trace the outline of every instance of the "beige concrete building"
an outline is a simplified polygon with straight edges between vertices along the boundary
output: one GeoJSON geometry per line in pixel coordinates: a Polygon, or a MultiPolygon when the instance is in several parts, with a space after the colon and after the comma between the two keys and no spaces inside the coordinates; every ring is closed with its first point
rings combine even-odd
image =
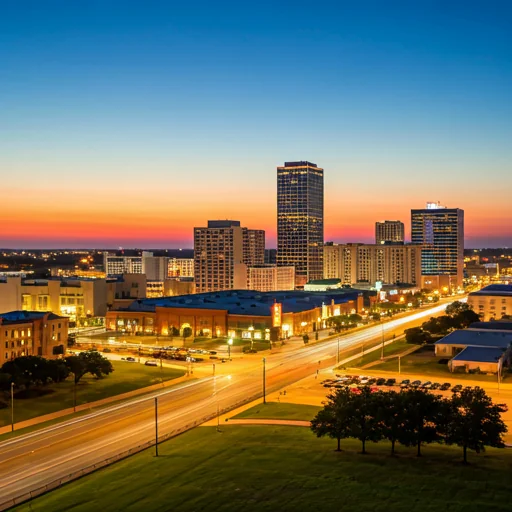
{"type": "Polygon", "coordinates": [[[389,244],[380,245],[374,244],[336,244],[329,242],[324,245],[324,279],[340,279],[342,284],[374,283],[380,281],[384,284],[403,284],[421,285],[421,247],[417,245],[389,244]]]}
{"type": "Polygon", "coordinates": [[[0,315],[0,365],[13,358],[30,355],[37,355],[45,357],[50,357],[64,354],[68,336],[68,318],[59,316],[49,312],[18,311],[4,313],[0,315]]]}
{"type": "Polygon", "coordinates": [[[375,243],[378,245],[389,243],[404,243],[404,224],[400,221],[394,221],[384,220],[386,221],[376,222],[375,227],[375,243]]]}
{"type": "Polygon", "coordinates": [[[295,286],[295,268],[292,266],[283,266],[279,267],[275,265],[260,265],[256,266],[252,266],[247,268],[247,288],[250,290],[255,290],[264,292],[293,290],[295,286]]]}
{"type": "Polygon", "coordinates": [[[498,320],[504,317],[512,317],[512,285],[500,284],[492,284],[478,291],[470,293],[468,297],[468,303],[472,308],[480,317],[483,321],[498,320]]]}
{"type": "Polygon", "coordinates": [[[242,228],[243,234],[243,260],[246,265],[253,266],[263,265],[265,261],[265,230],[258,230],[242,228]]]}
{"type": "Polygon", "coordinates": [[[191,279],[182,278],[184,279],[174,278],[176,279],[166,279],[162,281],[147,281],[147,288],[146,297],[150,298],[167,297],[181,295],[190,295],[195,293],[195,282],[191,279]]]}
{"type": "Polygon", "coordinates": [[[194,273],[197,293],[235,289],[245,289],[247,285],[247,266],[244,262],[244,238],[243,229],[238,221],[224,220],[226,221],[208,221],[208,227],[194,227],[194,273]]]}
{"type": "Polygon", "coordinates": [[[104,270],[107,277],[115,276],[125,274],[130,274],[143,273],[144,266],[143,259],[147,257],[152,257],[153,253],[145,251],[139,256],[133,256],[117,255],[112,253],[106,252],[103,254],[104,260],[104,270]]]}
{"type": "Polygon", "coordinates": [[[161,281],[165,280],[168,276],[168,272],[169,258],[160,256],[145,256],[142,261],[143,262],[142,269],[142,273],[146,275],[146,279],[149,281],[161,281]]]}
{"type": "Polygon", "coordinates": [[[21,277],[6,277],[0,281],[0,313],[4,313],[21,309],[21,277]]]}

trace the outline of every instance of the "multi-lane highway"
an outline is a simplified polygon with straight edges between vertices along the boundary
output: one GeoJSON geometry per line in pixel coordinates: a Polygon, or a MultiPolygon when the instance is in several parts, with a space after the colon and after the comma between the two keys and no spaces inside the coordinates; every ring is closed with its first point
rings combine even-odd
{"type": "MultiPolygon", "coordinates": [[[[169,390],[157,392],[77,418],[5,441],[0,444],[0,503],[13,499],[79,470],[151,441],[155,435],[155,402],[154,397],[158,397],[158,426],[160,436],[190,428],[215,415],[218,409],[225,410],[245,401],[261,396],[263,388],[263,362],[261,357],[256,355],[254,359],[220,365],[217,374],[184,383],[169,390]]],[[[318,369],[331,365],[336,361],[338,340],[334,339],[295,350],[266,355],[266,391],[274,391],[312,374],[318,369]]],[[[339,345],[342,354],[364,343],[374,342],[382,338],[383,327],[377,325],[340,338],[339,345]]],[[[393,320],[385,324],[386,337],[419,323],[427,317],[440,313],[447,305],[443,304],[408,316],[393,320]]]]}

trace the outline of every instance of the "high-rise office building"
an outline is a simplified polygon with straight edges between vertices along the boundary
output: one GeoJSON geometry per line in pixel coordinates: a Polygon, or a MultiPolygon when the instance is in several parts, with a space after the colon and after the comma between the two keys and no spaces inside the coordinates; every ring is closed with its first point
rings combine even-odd
{"type": "Polygon", "coordinates": [[[447,208],[437,203],[427,203],[427,208],[411,210],[411,238],[413,243],[422,245],[422,264],[423,286],[429,288],[445,288],[450,290],[462,286],[464,258],[464,211],[458,208],[447,208]]]}
{"type": "Polygon", "coordinates": [[[404,284],[421,286],[421,256],[422,250],[421,246],[412,244],[336,244],[329,242],[324,245],[324,279],[340,279],[342,283],[350,285],[359,283],[374,284],[378,281],[384,284],[404,284]]]}
{"type": "Polygon", "coordinates": [[[244,237],[242,228],[239,221],[223,220],[217,221],[208,221],[208,227],[194,227],[194,274],[197,293],[234,289],[245,289],[247,285],[247,267],[244,262],[244,237]]]}
{"type": "Polygon", "coordinates": [[[305,161],[285,162],[285,166],[277,168],[277,266],[295,266],[296,286],[301,288],[310,280],[322,279],[323,275],[324,200],[324,191],[323,170],[313,163],[305,161]]]}
{"type": "Polygon", "coordinates": [[[404,243],[404,224],[400,221],[394,221],[387,220],[380,222],[376,222],[375,227],[375,244],[396,243],[404,243]]]}

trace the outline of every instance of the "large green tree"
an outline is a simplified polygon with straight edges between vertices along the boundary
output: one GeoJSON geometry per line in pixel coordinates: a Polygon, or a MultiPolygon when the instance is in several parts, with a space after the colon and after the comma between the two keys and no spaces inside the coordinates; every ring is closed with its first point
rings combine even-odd
{"type": "Polygon", "coordinates": [[[311,430],[319,437],[327,436],[337,440],[337,451],[341,451],[341,440],[350,436],[350,427],[351,423],[350,410],[350,406],[353,396],[348,388],[340,388],[327,396],[327,401],[324,406],[313,419],[311,422],[311,430]]]}
{"type": "Polygon", "coordinates": [[[366,454],[366,444],[368,441],[375,442],[381,440],[383,436],[378,417],[379,403],[378,393],[373,394],[369,386],[364,386],[358,390],[357,394],[353,393],[348,405],[350,424],[349,428],[350,436],[360,440],[362,444],[362,453],[366,454]]]}
{"type": "Polygon", "coordinates": [[[88,350],[80,353],[78,357],[84,360],[86,368],[86,372],[91,374],[97,378],[101,378],[111,373],[114,369],[111,362],[105,357],[95,350],[88,350]]]}
{"type": "Polygon", "coordinates": [[[381,392],[376,396],[377,416],[380,426],[382,435],[385,439],[389,440],[391,444],[391,453],[395,454],[395,446],[404,427],[407,415],[406,404],[407,401],[404,392],[397,392],[392,390],[388,392],[381,392]]]}
{"type": "Polygon", "coordinates": [[[458,392],[454,392],[452,396],[449,419],[447,424],[445,440],[447,444],[455,444],[463,448],[463,461],[467,464],[467,449],[474,450],[477,454],[485,450],[485,446],[498,447],[504,447],[503,434],[507,432],[507,428],[501,417],[502,412],[506,412],[507,408],[504,404],[495,404],[482,388],[478,387],[473,388],[467,387],[458,392]]]}

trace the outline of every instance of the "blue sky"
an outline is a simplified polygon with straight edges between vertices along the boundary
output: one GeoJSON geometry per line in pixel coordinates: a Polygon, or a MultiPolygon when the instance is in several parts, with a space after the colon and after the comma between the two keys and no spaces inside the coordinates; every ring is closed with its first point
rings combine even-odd
{"type": "Polygon", "coordinates": [[[326,169],[326,240],[371,241],[374,220],[397,217],[409,224],[410,211],[433,199],[466,210],[467,246],[512,246],[511,213],[508,190],[512,182],[512,101],[512,3],[503,1],[479,2],[219,2],[29,2],[0,0],[0,167],[9,198],[0,220],[12,227],[0,237],[0,246],[79,246],[111,242],[111,246],[191,246],[192,228],[212,217],[240,219],[247,226],[267,229],[271,246],[275,230],[275,167],[286,160],[309,159],[326,169]]]}

